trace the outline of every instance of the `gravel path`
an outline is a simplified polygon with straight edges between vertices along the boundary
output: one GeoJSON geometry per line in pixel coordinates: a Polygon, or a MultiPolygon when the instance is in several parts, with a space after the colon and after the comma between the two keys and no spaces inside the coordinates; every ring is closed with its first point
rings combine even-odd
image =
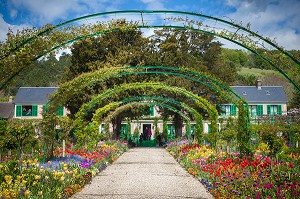
{"type": "Polygon", "coordinates": [[[127,151],[112,164],[94,178],[90,184],[85,186],[83,190],[72,197],[74,199],[93,199],[97,198],[122,199],[142,199],[146,198],[153,199],[172,199],[176,198],[207,199],[213,199],[213,196],[208,192],[206,190],[202,184],[183,169],[165,149],[161,148],[134,148],[127,151]]]}

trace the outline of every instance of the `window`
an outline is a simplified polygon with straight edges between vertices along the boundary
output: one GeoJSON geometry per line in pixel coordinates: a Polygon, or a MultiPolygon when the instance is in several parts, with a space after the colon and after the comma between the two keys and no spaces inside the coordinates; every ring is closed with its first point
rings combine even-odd
{"type": "Polygon", "coordinates": [[[255,105],[249,105],[249,110],[251,117],[253,117],[257,116],[257,106],[255,105]]]}
{"type": "Polygon", "coordinates": [[[282,113],[282,106],[280,105],[267,105],[267,111],[268,115],[273,115],[277,114],[281,115],[282,113]]]}
{"type": "Polygon", "coordinates": [[[223,105],[221,109],[222,112],[219,114],[222,116],[230,116],[230,105],[223,105]]]}
{"type": "Polygon", "coordinates": [[[249,110],[251,117],[254,117],[263,115],[263,106],[261,105],[249,105],[249,110]]]}
{"type": "Polygon", "coordinates": [[[21,116],[28,117],[35,116],[39,115],[36,113],[38,112],[37,109],[38,109],[37,105],[17,105],[16,108],[16,117],[23,117],[21,116]]]}
{"type": "Polygon", "coordinates": [[[222,110],[220,114],[222,116],[236,116],[236,106],[234,105],[223,105],[221,108],[222,110]]]}

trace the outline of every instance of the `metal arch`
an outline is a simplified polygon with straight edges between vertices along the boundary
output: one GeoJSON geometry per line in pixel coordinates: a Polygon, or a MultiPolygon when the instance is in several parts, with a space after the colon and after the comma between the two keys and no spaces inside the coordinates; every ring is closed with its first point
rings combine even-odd
{"type": "Polygon", "coordinates": [[[216,109],[207,101],[199,96],[197,96],[194,94],[188,91],[178,87],[170,86],[160,83],[154,82],[156,83],[139,83],[125,84],[121,85],[116,88],[107,91],[95,97],[88,103],[87,102],[87,106],[82,106],[78,112],[87,111],[85,110],[99,101],[104,99],[112,94],[118,93],[118,92],[122,91],[123,87],[127,88],[125,90],[146,88],[148,87],[153,89],[153,87],[156,87],[160,89],[169,89],[173,91],[179,92],[187,97],[191,97],[198,106],[201,105],[201,108],[204,108],[210,115],[210,119],[214,120],[218,117],[218,113],[216,109]]]}
{"type": "MultiPolygon", "coordinates": [[[[179,114],[180,116],[184,118],[187,124],[187,131],[188,139],[190,139],[191,131],[190,122],[191,122],[189,117],[188,117],[181,111],[177,109],[177,108],[170,105],[164,103],[154,102],[145,102],[139,101],[141,102],[132,102],[125,104],[122,106],[120,107],[124,107],[131,104],[132,105],[140,105],[138,104],[145,105],[150,105],[150,106],[154,105],[161,106],[170,110],[174,112],[179,114]]],[[[109,119],[110,121],[110,119],[108,115],[104,121],[104,122],[109,119]]],[[[117,110],[115,110],[111,117],[113,117],[113,116],[116,111],[117,110]]]]}
{"type": "MultiPolygon", "coordinates": [[[[169,28],[183,30],[191,30],[197,32],[199,32],[211,35],[227,40],[240,46],[248,50],[261,58],[273,67],[287,79],[300,93],[300,88],[282,69],[278,67],[269,59],[260,53],[256,51],[249,47],[248,46],[236,41],[231,38],[217,34],[216,33],[194,28],[182,26],[171,26],[173,25],[163,26],[155,25],[151,26],[147,26],[143,25],[144,26],[133,26],[132,28],[144,29],[161,28],[169,28]]],[[[36,60],[53,51],[61,47],[79,40],[96,36],[107,33],[108,31],[100,31],[102,32],[97,32],[95,33],[82,36],[80,36],[71,40],[66,41],[56,46],[55,46],[49,50],[37,56],[34,60],[36,60]]],[[[113,32],[121,29],[117,28],[116,28],[109,31],[109,32],[113,32]]],[[[298,61],[294,58],[290,57],[294,62],[294,60],[298,61]]],[[[297,63],[300,67],[300,63],[295,62],[297,63]]],[[[290,56],[292,55],[288,55],[286,56],[290,56]]],[[[288,53],[285,51],[284,51],[284,52],[288,53]]]]}
{"type": "MultiPolygon", "coordinates": [[[[106,73],[104,72],[112,70],[110,69],[103,69],[102,68],[101,73],[97,72],[91,73],[87,75],[89,79],[90,78],[94,80],[88,82],[81,85],[83,86],[79,89],[83,89],[96,82],[103,81],[112,77],[120,77],[124,75],[145,74],[159,74],[163,75],[165,74],[177,76],[180,76],[198,83],[200,83],[216,91],[217,93],[222,92],[220,88],[225,90],[230,93],[240,101],[241,101],[245,104],[247,104],[247,102],[236,93],[229,87],[211,77],[195,72],[191,70],[166,66],[130,66],[126,67],[117,67],[114,69],[118,69],[114,73],[106,75],[102,75],[102,73],[106,73]],[[198,77],[200,78],[204,78],[211,82],[213,82],[213,85],[211,85],[198,79],[198,77]],[[129,71],[132,69],[146,69],[146,71],[129,71]],[[158,69],[169,70],[175,72],[170,72],[166,71],[162,72],[157,70],[158,69]],[[197,77],[196,78],[188,76],[188,75],[192,75],[197,77]],[[154,71],[150,71],[147,69],[155,69],[154,71]],[[189,74],[187,75],[183,74],[178,72],[181,72],[189,74]],[[98,76],[102,76],[99,79],[98,76]],[[220,87],[219,89],[218,86],[220,87]]],[[[86,78],[86,76],[81,76],[76,78],[71,82],[76,85],[76,82],[81,80],[81,78],[86,78]]],[[[229,95],[224,96],[230,99],[229,95]]],[[[232,103],[236,104],[235,102],[232,103]]]]}
{"type": "MultiPolygon", "coordinates": [[[[148,14],[177,14],[189,16],[195,16],[210,19],[227,24],[238,29],[238,30],[242,30],[246,32],[255,37],[256,37],[272,46],[284,54],[300,66],[300,62],[287,52],[282,49],[272,42],[267,39],[264,38],[255,32],[252,31],[242,26],[226,20],[211,16],[198,13],[189,12],[183,11],[158,10],[124,10],[122,11],[113,11],[98,13],[93,14],[80,17],[70,20],[61,23],[47,29],[39,33],[35,36],[33,36],[23,42],[22,43],[12,50],[13,51],[17,50],[33,40],[38,37],[49,33],[54,30],[69,24],[75,22],[85,19],[91,18],[108,15],[127,14],[137,13],[142,15],[143,17],[143,13],[148,14]]],[[[143,25],[144,27],[144,22],[143,25]]]]}
{"type": "MultiPolygon", "coordinates": [[[[149,101],[147,102],[152,102],[148,100],[150,100],[157,101],[161,101],[166,103],[170,103],[181,107],[188,111],[189,112],[193,115],[197,117],[201,117],[201,115],[193,108],[184,103],[176,101],[175,99],[171,98],[166,98],[155,96],[138,96],[136,97],[128,98],[118,101],[120,102],[115,102],[119,105],[121,105],[122,102],[123,104],[135,101],[140,101],[147,100],[149,101]]],[[[97,118],[98,114],[94,115],[92,121],[93,121],[96,116],[96,119],[96,120],[100,119],[98,117],[97,118]]],[[[106,106],[110,106],[111,104],[112,103],[105,105],[106,106]]],[[[104,108],[103,108],[103,109],[107,110],[104,108]]],[[[114,101],[113,103],[115,103],[114,101]]]]}
{"type": "Polygon", "coordinates": [[[162,102],[145,102],[141,101],[137,102],[135,101],[131,101],[133,102],[130,102],[121,106],[118,107],[120,107],[125,106],[131,104],[144,104],[148,106],[154,106],[152,105],[162,106],[177,113],[185,119],[185,120],[190,122],[191,121],[190,118],[185,115],[184,112],[183,112],[175,107],[168,104],[166,104],[162,102]]]}
{"type": "MultiPolygon", "coordinates": [[[[180,11],[156,10],[158,11],[152,10],[126,10],[124,11],[115,11],[99,13],[94,14],[80,17],[62,23],[44,30],[36,35],[29,38],[13,49],[9,51],[9,53],[4,55],[4,57],[8,56],[11,52],[15,51],[29,43],[37,38],[49,33],[54,30],[74,22],[86,19],[100,16],[124,14],[130,14],[139,13],[142,17],[143,13],[148,14],[178,14],[188,16],[192,16],[201,17],[217,21],[231,26],[237,29],[236,32],[240,30],[244,31],[248,33],[255,38],[257,38],[270,45],[278,50],[283,54],[289,58],[299,66],[300,66],[300,62],[296,59],[290,54],[279,47],[268,39],[264,38],[258,34],[242,26],[226,20],[206,15],[202,14],[188,12],[180,11]]],[[[200,31],[217,36],[235,43],[249,50],[262,58],[269,63],[279,71],[284,77],[290,81],[296,89],[300,92],[300,88],[292,81],[284,71],[280,69],[275,65],[268,59],[263,56],[258,52],[245,45],[239,43],[229,38],[222,37],[222,36],[209,31],[194,29],[200,31]]],[[[142,26],[136,26],[142,28],[165,27],[169,26],[145,26],[143,22],[142,26]]],[[[180,27],[183,29],[192,29],[194,28],[180,27]]],[[[9,81],[12,77],[4,83],[4,85],[9,81]]],[[[72,40],[67,42],[70,43],[76,40],[72,40]]],[[[80,36],[81,39],[87,36],[80,36]]],[[[101,34],[100,32],[95,34],[101,34]]],[[[55,49],[59,47],[54,47],[55,49]]]]}

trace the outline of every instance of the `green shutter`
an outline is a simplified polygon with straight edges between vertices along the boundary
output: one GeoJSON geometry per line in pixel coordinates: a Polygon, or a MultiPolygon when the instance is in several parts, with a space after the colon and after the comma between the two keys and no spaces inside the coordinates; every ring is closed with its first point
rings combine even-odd
{"type": "Polygon", "coordinates": [[[258,116],[264,115],[263,114],[263,105],[257,105],[256,109],[257,115],[258,116]]]}
{"type": "Polygon", "coordinates": [[[62,105],[57,111],[57,115],[59,116],[63,116],[64,114],[64,108],[62,105]]]}
{"type": "Polygon", "coordinates": [[[43,105],[43,111],[48,111],[49,106],[48,102],[47,104],[43,105]]]}
{"type": "Polygon", "coordinates": [[[154,116],[154,107],[152,105],[150,108],[150,116],[154,116]]]}
{"type": "Polygon", "coordinates": [[[280,115],[282,115],[282,107],[283,106],[279,105],[277,107],[277,113],[280,115]]]}
{"type": "Polygon", "coordinates": [[[38,106],[36,105],[32,105],[32,116],[37,116],[38,114],[38,106]]]}
{"type": "Polygon", "coordinates": [[[211,130],[210,125],[212,124],[208,124],[208,133],[211,133],[211,130]]]}
{"type": "Polygon", "coordinates": [[[236,105],[230,105],[230,115],[232,116],[236,116],[236,105]]]}
{"type": "Polygon", "coordinates": [[[16,108],[16,117],[21,117],[22,115],[22,105],[17,105],[16,108]]]}
{"type": "Polygon", "coordinates": [[[271,106],[269,105],[267,105],[267,114],[270,115],[271,113],[271,106]]]}

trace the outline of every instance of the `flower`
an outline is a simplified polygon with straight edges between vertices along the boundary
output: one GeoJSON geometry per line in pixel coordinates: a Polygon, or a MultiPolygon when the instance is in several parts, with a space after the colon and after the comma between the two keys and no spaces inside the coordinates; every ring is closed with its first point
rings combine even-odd
{"type": "Polygon", "coordinates": [[[26,190],[24,194],[26,197],[29,197],[31,193],[30,190],[26,190]]]}
{"type": "Polygon", "coordinates": [[[11,184],[12,182],[12,178],[14,178],[10,175],[5,175],[5,177],[4,178],[7,184],[11,184]]]}

